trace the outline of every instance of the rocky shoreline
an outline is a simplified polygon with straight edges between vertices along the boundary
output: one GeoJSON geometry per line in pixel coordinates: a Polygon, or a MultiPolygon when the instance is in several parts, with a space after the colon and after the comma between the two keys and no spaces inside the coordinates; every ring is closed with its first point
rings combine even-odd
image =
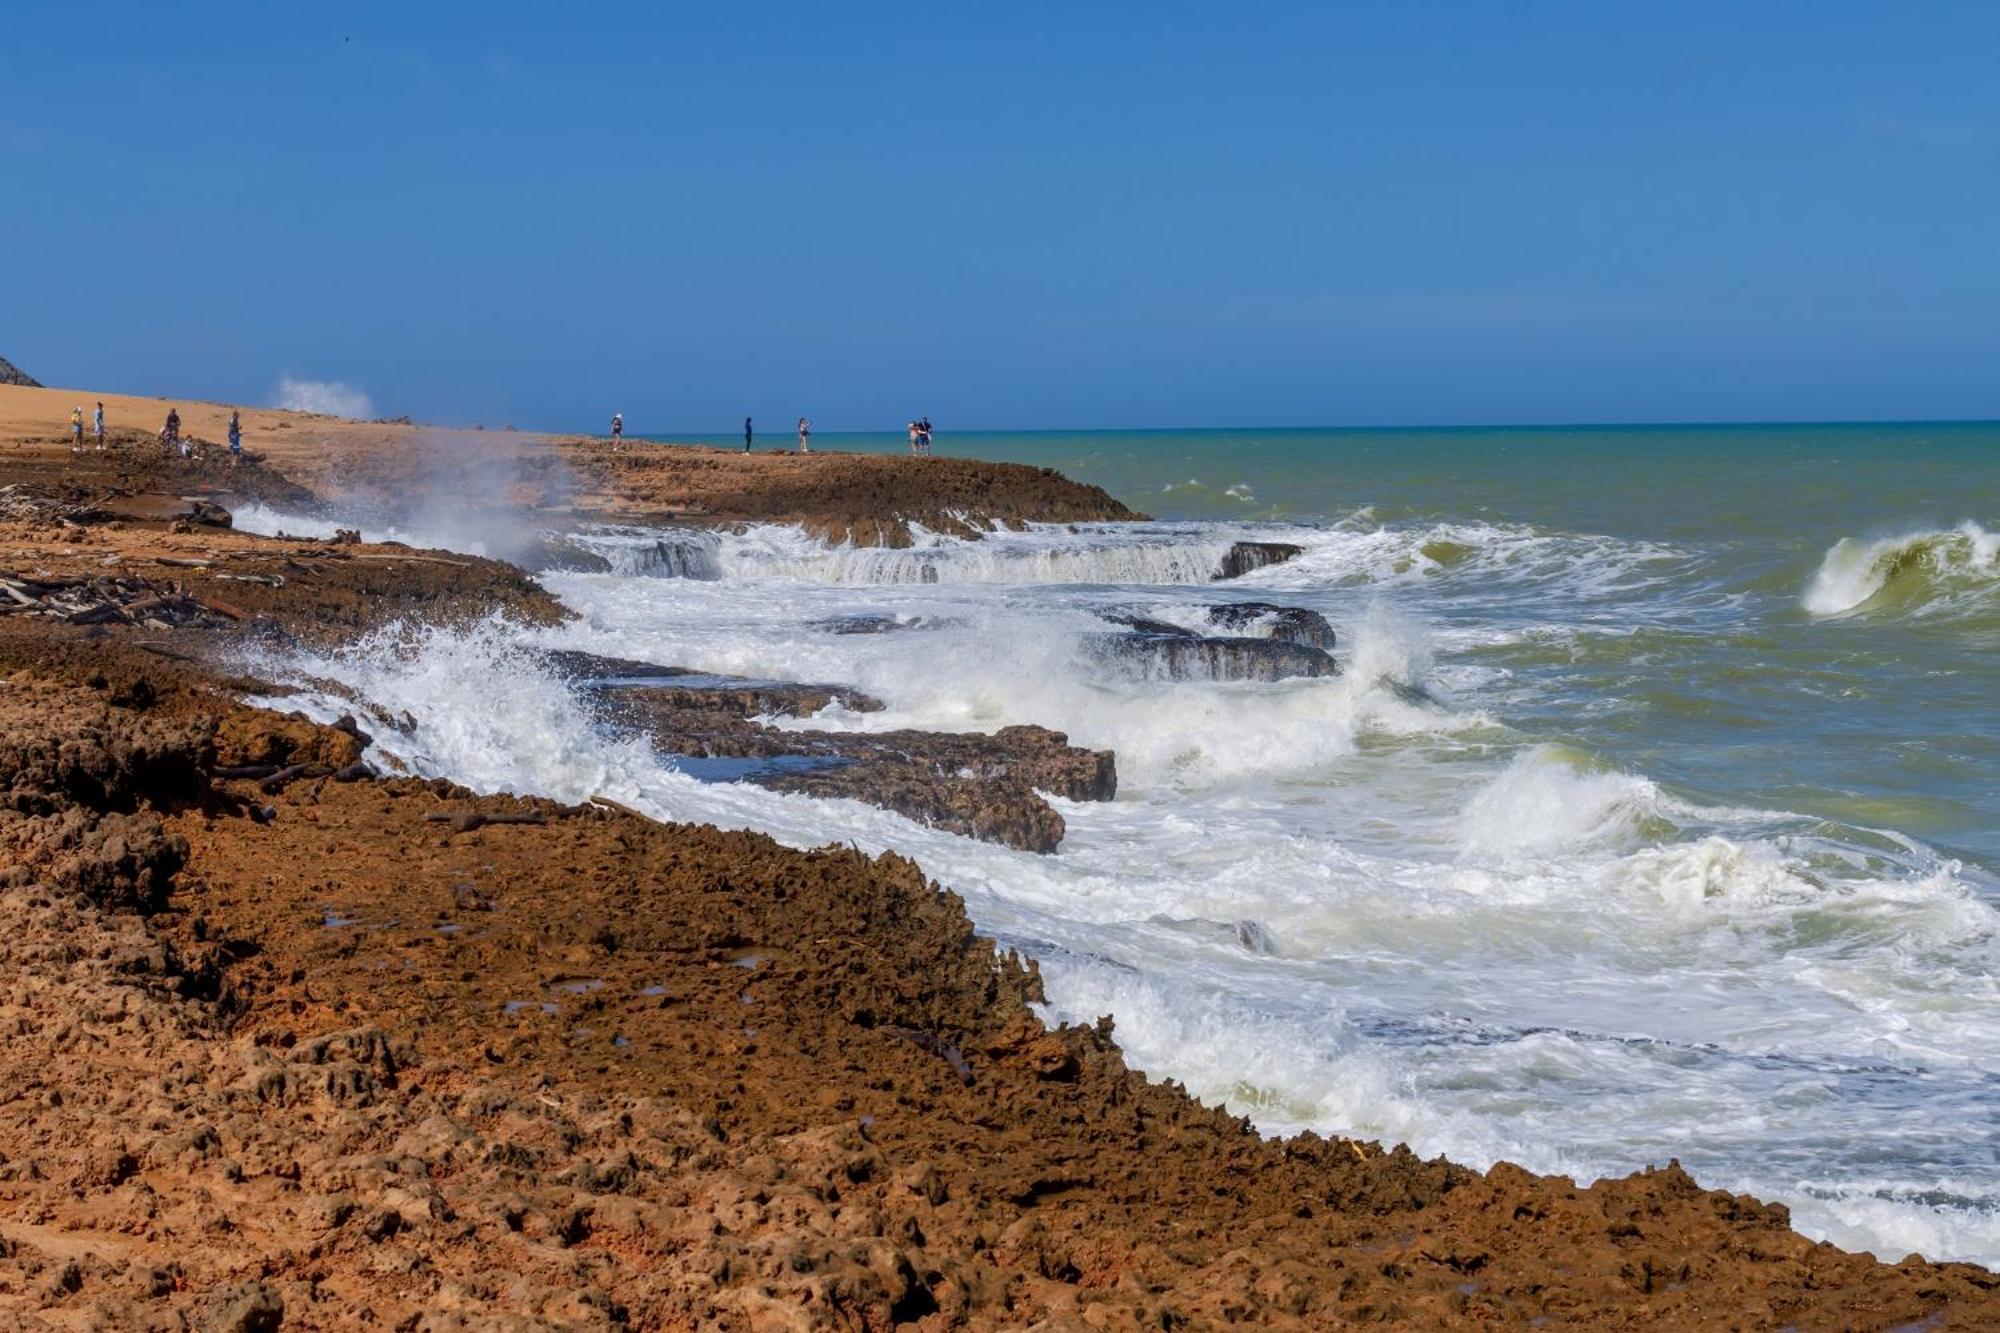
{"type": "MultiPolygon", "coordinates": [[[[374,760],[369,734],[405,722],[364,709],[333,727],[240,702],[283,692],[228,665],[237,641],[336,643],[395,621],[558,620],[564,609],[517,567],[451,552],[237,534],[198,509],[153,513],[134,496],[233,490],[292,505],[311,493],[276,463],[188,474],[142,456],[71,465],[42,441],[1,442],[0,573],[24,591],[0,609],[0,1098],[0,1309],[19,1328],[917,1328],[1450,1327],[1979,1328],[2000,1323],[2000,1277],[1970,1264],[1881,1263],[1797,1236],[1783,1208],[1701,1188],[1673,1165],[1585,1188],[1502,1165],[1484,1174],[1380,1144],[1304,1135],[1277,1142],[1125,1067],[1111,1026],[1046,1028],[1036,968],[976,936],[959,901],[906,860],[650,821],[607,801],[571,807],[397,775],[374,760]]],[[[1043,791],[1082,801],[1114,794],[1116,760],[1036,727],[986,737],[772,729],[756,719],[873,702],[842,687],[700,679],[657,665],[575,657],[558,663],[621,726],[672,752],[766,767],[750,781],[865,800],[1038,851],[1061,839],[1043,791]]],[[[1106,638],[1170,670],[1333,650],[1330,630],[1280,606],[1231,603],[1202,627],[1108,622],[1106,638]]],[[[888,497],[883,515],[926,513],[933,497],[888,497]]],[[[843,532],[894,540],[897,518],[843,532]]],[[[776,491],[764,507],[800,518],[798,498],[776,491]]],[[[874,503],[860,490],[825,513],[874,503]]]]}

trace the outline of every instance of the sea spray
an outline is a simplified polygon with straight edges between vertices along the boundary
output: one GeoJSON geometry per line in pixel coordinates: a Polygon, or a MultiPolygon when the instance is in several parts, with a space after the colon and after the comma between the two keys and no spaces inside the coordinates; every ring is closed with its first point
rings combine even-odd
{"type": "Polygon", "coordinates": [[[1793,785],[1827,747],[1793,750],[1756,713],[1872,685],[1840,676],[1797,608],[1799,572],[1767,599],[1713,548],[1504,521],[1399,517],[1389,505],[1342,527],[1196,524],[921,539],[918,555],[843,549],[780,526],[715,535],[713,578],[622,573],[548,576],[580,619],[566,626],[371,640],[351,653],[258,669],[309,691],[278,702],[333,717],[359,693],[420,718],[413,735],[378,734],[419,771],[577,800],[598,791],[659,816],[766,830],[795,847],[837,840],[904,851],[964,899],[979,929],[1042,960],[1053,1016],[1086,1022],[1109,1011],[1136,1062],[1280,1130],[1296,1126],[1379,1135],[1480,1165],[1503,1158],[1588,1178],[1678,1156],[1704,1181],[1785,1201],[1808,1233],[1883,1251],[2000,1258],[1990,1151],[2000,1016],[1991,875],[1927,840],[1834,809],[1823,789],[1873,775],[1833,771],[1820,789],[1772,794],[1775,754],[1793,785]],[[1058,854],[1039,858],[944,834],[868,807],[696,782],[641,746],[614,742],[522,646],[575,648],[711,670],[859,685],[888,707],[784,725],[966,729],[1035,721],[1119,752],[1121,798],[1107,805],[1061,804],[1070,832],[1058,854]],[[1309,606],[1336,627],[1342,677],[1269,683],[1119,682],[1094,674],[1076,642],[1129,611],[1199,627],[1218,596],[1309,606]],[[1301,557],[1226,587],[1192,577],[1202,553],[1252,538],[1296,541],[1301,557]],[[1699,709],[1649,711],[1640,696],[1666,683],[1751,719],[1733,732],[1699,709]],[[879,634],[837,634],[815,626],[866,615],[892,622],[879,634]],[[342,694],[311,694],[315,675],[342,682],[342,694]]]}

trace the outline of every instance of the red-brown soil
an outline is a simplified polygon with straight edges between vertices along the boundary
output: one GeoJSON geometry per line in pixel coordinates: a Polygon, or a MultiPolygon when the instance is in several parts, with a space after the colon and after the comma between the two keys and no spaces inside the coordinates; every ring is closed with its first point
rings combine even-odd
{"type": "MultiPolygon", "coordinates": [[[[967,536],[1004,524],[1142,518],[1098,487],[1073,481],[1052,470],[969,459],[761,449],[748,455],[730,449],[631,442],[616,450],[607,439],[352,421],[269,409],[242,408],[247,451],[310,493],[352,507],[395,514],[437,496],[455,505],[523,510],[527,523],[590,519],[717,524],[750,521],[798,522],[823,535],[864,544],[906,545],[911,522],[967,536]]],[[[69,390],[0,386],[0,463],[49,475],[91,476],[110,466],[151,472],[138,489],[173,489],[191,476],[203,484],[231,488],[223,451],[230,406],[111,396],[106,415],[130,462],[107,464],[100,454],[70,455],[67,440],[69,410],[82,403],[87,414],[100,396],[69,390]],[[201,440],[202,462],[191,467],[152,442],[170,406],[179,409],[185,434],[201,440]]]]}

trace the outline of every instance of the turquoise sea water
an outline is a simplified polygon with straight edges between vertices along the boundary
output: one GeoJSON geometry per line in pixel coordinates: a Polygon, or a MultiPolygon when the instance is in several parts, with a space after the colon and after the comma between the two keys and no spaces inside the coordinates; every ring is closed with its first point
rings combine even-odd
{"type": "MultiPolygon", "coordinates": [[[[1162,520],[1441,527],[1432,549],[1418,548],[1413,565],[1447,571],[1482,554],[1442,529],[1462,523],[1604,539],[1655,555],[1614,586],[1630,594],[1578,596],[1575,578],[1415,579],[1411,590],[1430,617],[1463,626],[1510,624],[1521,632],[1503,643],[1466,649],[1465,659],[1524,677],[1523,708],[1593,753],[1716,798],[1783,804],[1845,819],[1883,817],[1956,853],[2000,867],[2000,570],[1985,532],[2000,532],[2000,423],[1935,423],[1351,430],[1308,429],[938,433],[936,453],[1052,466],[1162,520]],[[1879,594],[1815,615],[1803,601],[1834,545],[1846,539],[1848,559],[1895,567],[1879,594]]],[[[902,434],[820,434],[820,449],[907,453],[902,434]]],[[[1869,592],[1874,580],[1861,568],[1850,591],[1869,592]]]]}
{"type": "MultiPolygon", "coordinates": [[[[961,896],[979,929],[1039,960],[1056,1020],[1113,1019],[1135,1064],[1281,1132],[1302,1127],[1388,1139],[1479,1166],[1503,1159],[1588,1179],[1678,1157],[1703,1181],[1787,1203],[1806,1233],[1877,1252],[2000,1261],[2000,426],[1913,425],[1446,431],[1274,431],[939,434],[937,452],[1022,460],[1102,485],[1154,521],[1050,526],[969,541],[924,532],[909,550],[832,547],[797,529],[604,531],[575,538],[611,561],[611,572],[543,576],[578,617],[561,627],[438,633],[297,664],[298,697],[337,717],[358,690],[421,725],[377,740],[419,771],[576,800],[600,792],[662,816],[761,829],[792,843],[901,850],[961,896]],[[854,684],[885,702],[881,713],[822,715],[814,726],[961,730],[1040,722],[1118,756],[1118,800],[1060,804],[1069,830],[1058,853],[1042,857],[952,835],[871,808],[715,782],[597,730],[590,713],[523,642],[729,674],[854,684]],[[1264,680],[1124,670],[1103,648],[1133,614],[1213,632],[1212,606],[1249,600],[1319,611],[1336,631],[1340,675],[1264,680]],[[1212,576],[1239,540],[1291,542],[1298,557],[1226,582],[1212,576]],[[840,634],[857,616],[901,629],[840,634]]],[[[900,436],[817,436],[818,447],[904,450],[900,436]]],[[[244,526],[296,520],[239,511],[244,526]]]]}

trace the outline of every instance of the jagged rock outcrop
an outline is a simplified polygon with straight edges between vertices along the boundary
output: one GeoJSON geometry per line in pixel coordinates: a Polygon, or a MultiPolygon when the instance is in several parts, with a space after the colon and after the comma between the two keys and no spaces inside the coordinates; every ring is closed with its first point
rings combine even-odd
{"type": "Polygon", "coordinates": [[[1288,607],[1266,602],[1220,603],[1208,609],[1208,618],[1211,624],[1234,633],[1266,637],[1285,642],[1299,644],[1332,652],[1336,639],[1333,628],[1321,613],[1304,608],[1288,607]]]}
{"type": "MultiPolygon", "coordinates": [[[[1259,637],[1308,646],[1331,653],[1336,644],[1336,632],[1321,613],[1304,608],[1281,606],[1267,601],[1221,603],[1205,608],[1206,622],[1233,637],[1259,637]]],[[[1201,638],[1201,631],[1180,624],[1134,614],[1112,612],[1102,618],[1144,634],[1201,638]]]]}
{"type": "Polygon", "coordinates": [[[35,388],[44,386],[4,358],[0,358],[0,385],[6,385],[35,388]]]}
{"type": "Polygon", "coordinates": [[[1331,655],[1314,647],[1267,638],[1222,637],[1136,632],[1130,634],[1090,636],[1084,640],[1085,653],[1110,670],[1133,679],[1176,681],[1273,681],[1297,677],[1337,676],[1339,667],[1331,655]]]}
{"type": "Polygon", "coordinates": [[[681,758],[686,772],[712,780],[743,781],[781,791],[860,800],[957,833],[1041,853],[1055,852],[1066,830],[1063,818],[1041,794],[1047,792],[1072,800],[1110,800],[1116,793],[1115,756],[1070,745],[1063,734],[1039,726],[1011,726],[994,733],[940,733],[910,730],[864,733],[778,729],[755,720],[767,716],[808,717],[833,703],[854,711],[879,711],[881,702],[845,687],[739,679],[576,653],[555,653],[549,660],[591,691],[609,725],[647,736],[661,752],[681,758]]]}
{"type": "Polygon", "coordinates": [[[1240,541],[1233,544],[1221,559],[1214,580],[1219,581],[1237,578],[1262,568],[1284,563],[1299,556],[1304,549],[1300,546],[1288,543],[1253,541],[1240,541]]]}

